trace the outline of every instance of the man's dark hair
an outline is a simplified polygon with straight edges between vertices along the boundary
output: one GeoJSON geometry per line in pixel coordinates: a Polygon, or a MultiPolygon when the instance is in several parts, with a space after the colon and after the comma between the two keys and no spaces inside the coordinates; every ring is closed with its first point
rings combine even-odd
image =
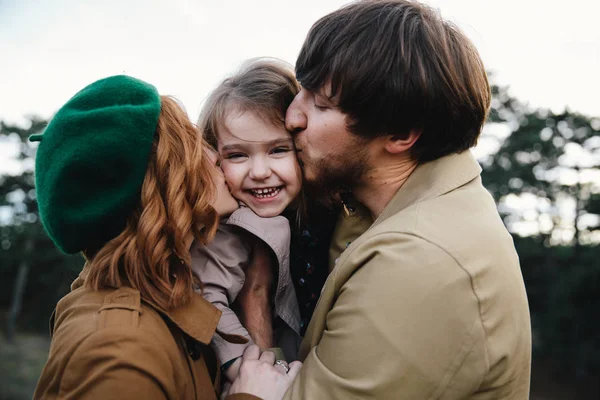
{"type": "Polygon", "coordinates": [[[413,129],[421,130],[421,136],[411,149],[413,158],[420,162],[431,161],[452,153],[459,153],[475,145],[489,110],[491,94],[486,72],[477,50],[467,37],[454,25],[442,19],[437,11],[417,2],[402,0],[362,1],[350,4],[322,18],[313,25],[300,52],[296,65],[297,78],[307,90],[315,91],[331,85],[331,93],[327,93],[343,113],[347,114],[349,130],[355,134],[368,138],[386,135],[404,137],[413,129]]]}

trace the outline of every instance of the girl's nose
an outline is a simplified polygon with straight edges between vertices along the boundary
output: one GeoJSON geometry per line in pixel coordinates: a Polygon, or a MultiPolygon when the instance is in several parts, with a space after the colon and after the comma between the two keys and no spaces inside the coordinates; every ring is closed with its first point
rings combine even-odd
{"type": "Polygon", "coordinates": [[[271,170],[267,162],[259,159],[260,160],[254,160],[249,174],[251,179],[256,180],[265,180],[271,176],[271,170]]]}

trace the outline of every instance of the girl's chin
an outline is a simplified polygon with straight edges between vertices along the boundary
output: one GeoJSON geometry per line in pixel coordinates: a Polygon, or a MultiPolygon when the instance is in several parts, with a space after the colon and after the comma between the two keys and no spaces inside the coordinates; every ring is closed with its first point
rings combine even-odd
{"type": "Polygon", "coordinates": [[[254,213],[263,218],[269,218],[277,216],[282,214],[285,209],[285,208],[278,207],[274,205],[272,206],[258,206],[254,204],[253,203],[250,207],[254,213]]]}

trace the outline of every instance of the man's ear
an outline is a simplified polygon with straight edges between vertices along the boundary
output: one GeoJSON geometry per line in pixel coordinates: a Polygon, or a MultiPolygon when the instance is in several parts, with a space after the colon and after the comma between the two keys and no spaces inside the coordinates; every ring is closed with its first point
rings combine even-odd
{"type": "Polygon", "coordinates": [[[411,129],[407,135],[391,135],[386,138],[385,144],[385,148],[387,152],[394,154],[405,152],[411,149],[416,142],[420,136],[422,131],[418,129],[411,129]]]}

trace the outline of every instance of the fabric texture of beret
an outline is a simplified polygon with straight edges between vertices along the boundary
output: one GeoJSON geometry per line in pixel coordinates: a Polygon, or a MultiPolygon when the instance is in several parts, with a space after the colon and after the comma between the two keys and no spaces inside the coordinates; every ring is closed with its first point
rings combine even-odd
{"type": "Polygon", "coordinates": [[[122,232],[129,217],[140,200],[141,189],[147,168],[161,107],[160,97],[155,87],[140,80],[127,76],[119,75],[96,81],[75,94],[55,115],[43,133],[31,137],[30,141],[41,141],[37,151],[35,169],[36,191],[41,221],[48,234],[60,250],[66,253],[74,253],[104,244],[122,232]]]}

